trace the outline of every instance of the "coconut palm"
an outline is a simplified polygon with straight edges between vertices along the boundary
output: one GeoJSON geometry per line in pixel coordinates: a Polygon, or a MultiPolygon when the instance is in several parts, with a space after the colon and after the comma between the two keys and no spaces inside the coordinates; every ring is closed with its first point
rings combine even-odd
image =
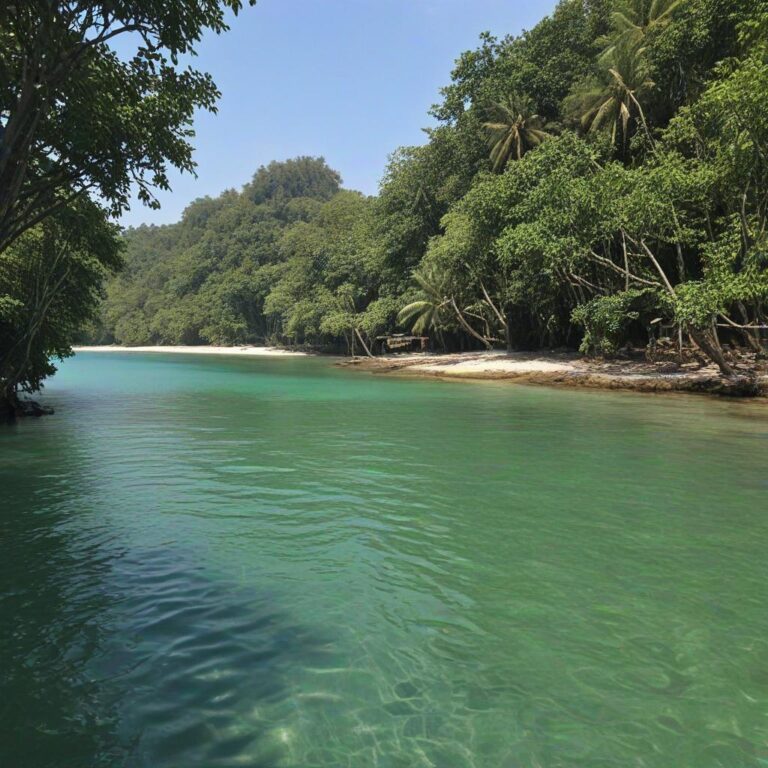
{"type": "Polygon", "coordinates": [[[616,146],[620,135],[622,144],[625,148],[631,131],[633,120],[639,121],[645,131],[649,135],[644,112],[640,101],[654,86],[648,75],[648,69],[644,54],[641,50],[623,44],[615,46],[610,64],[599,79],[588,83],[568,99],[570,107],[579,117],[582,129],[587,133],[610,128],[612,141],[616,146]]]}
{"type": "Polygon", "coordinates": [[[538,145],[549,136],[543,129],[543,120],[538,114],[533,114],[530,101],[515,94],[511,94],[501,101],[493,103],[487,111],[489,120],[483,123],[483,128],[488,135],[488,142],[491,149],[490,157],[494,172],[501,172],[511,158],[518,160],[530,149],[538,145]]]}
{"type": "Polygon", "coordinates": [[[644,45],[648,33],[661,28],[671,21],[674,11],[683,4],[686,0],[618,0],[611,16],[613,28],[613,34],[606,40],[609,44],[599,59],[603,63],[610,62],[618,45],[633,49],[641,49],[644,45]]]}
{"type": "Polygon", "coordinates": [[[434,266],[429,265],[413,272],[413,278],[421,290],[424,298],[411,303],[401,309],[397,318],[399,324],[403,326],[410,326],[413,332],[417,334],[423,334],[432,329],[439,331],[445,326],[449,312],[450,299],[446,295],[446,279],[444,274],[440,274],[434,266]]]}

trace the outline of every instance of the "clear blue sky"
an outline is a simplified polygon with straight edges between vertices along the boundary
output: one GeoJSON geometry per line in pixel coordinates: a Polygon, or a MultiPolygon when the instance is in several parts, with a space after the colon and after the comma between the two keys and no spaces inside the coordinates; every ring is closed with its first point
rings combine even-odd
{"type": "Polygon", "coordinates": [[[186,174],[172,176],[173,192],[160,195],[162,210],[152,211],[137,201],[121,221],[126,225],[175,222],[188,203],[199,196],[217,195],[226,188],[240,188],[262,164],[303,154],[321,155],[342,175],[345,186],[375,195],[388,155],[399,146],[424,143],[422,128],[431,125],[428,108],[439,99],[439,89],[448,83],[455,59],[462,51],[476,47],[479,34],[486,29],[499,36],[529,28],[554,8],[556,0],[259,0],[255,7],[245,9],[223,36],[208,35],[199,47],[195,66],[211,73],[222,93],[217,116],[201,112],[194,123],[198,179],[186,174]]]}

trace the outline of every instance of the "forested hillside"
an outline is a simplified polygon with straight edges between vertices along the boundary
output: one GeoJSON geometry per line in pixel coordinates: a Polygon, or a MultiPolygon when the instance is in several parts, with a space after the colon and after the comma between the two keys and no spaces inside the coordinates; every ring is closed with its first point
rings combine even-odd
{"type": "Polygon", "coordinates": [[[123,343],[220,344],[274,340],[305,344],[346,338],[351,346],[354,329],[369,336],[386,327],[398,308],[374,230],[373,201],[356,192],[340,190],[340,177],[320,159],[300,158],[262,168],[241,192],[229,191],[215,199],[203,198],[189,206],[178,224],[160,227],[141,227],[127,232],[126,269],[109,285],[104,310],[104,340],[117,340],[123,343]]]}
{"type": "Polygon", "coordinates": [[[697,347],[729,374],[731,345],[759,351],[768,295],[767,213],[768,209],[768,3],[757,0],[564,0],[551,16],[520,37],[482,37],[479,48],[461,55],[433,115],[438,122],[423,146],[395,150],[375,199],[341,189],[339,176],[320,159],[301,158],[260,168],[244,189],[193,202],[176,225],[128,230],[125,271],[111,282],[94,340],[131,344],[178,344],[267,342],[365,350],[378,333],[410,329],[429,335],[437,348],[461,346],[527,348],[568,345],[590,353],[612,353],[627,342],[642,346],[662,335],[697,347]]]}

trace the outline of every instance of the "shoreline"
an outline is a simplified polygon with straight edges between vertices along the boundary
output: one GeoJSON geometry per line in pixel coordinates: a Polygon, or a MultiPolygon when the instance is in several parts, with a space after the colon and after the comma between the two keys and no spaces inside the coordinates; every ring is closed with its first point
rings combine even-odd
{"type": "MultiPolygon", "coordinates": [[[[768,365],[762,368],[755,379],[750,379],[745,370],[732,380],[724,378],[715,366],[691,362],[680,365],[670,361],[649,362],[643,359],[605,359],[585,358],[575,353],[563,352],[529,353],[494,350],[453,353],[391,353],[374,357],[336,358],[336,366],[378,374],[453,380],[500,381],[523,384],[658,393],[670,392],[764,398],[768,396],[768,365]]],[[[162,345],[146,346],[85,345],[73,347],[73,352],[120,353],[157,353],[254,357],[307,357],[313,353],[266,346],[162,345]]]]}
{"type": "Polygon", "coordinates": [[[272,347],[243,345],[245,346],[218,346],[210,345],[188,346],[179,345],[171,346],[164,346],[160,345],[150,346],[91,345],[72,346],[73,352],[100,352],[159,353],[209,355],[229,355],[255,357],[306,357],[309,353],[301,351],[295,351],[272,347]]]}
{"type": "Polygon", "coordinates": [[[667,361],[653,363],[643,360],[614,360],[588,359],[572,353],[532,353],[492,351],[439,354],[391,354],[373,358],[356,358],[339,362],[340,366],[381,374],[425,378],[438,378],[450,380],[505,381],[512,383],[657,393],[671,392],[761,398],[768,396],[768,369],[761,370],[755,381],[744,372],[732,379],[724,378],[715,366],[703,366],[696,363],[679,364],[667,361]]]}

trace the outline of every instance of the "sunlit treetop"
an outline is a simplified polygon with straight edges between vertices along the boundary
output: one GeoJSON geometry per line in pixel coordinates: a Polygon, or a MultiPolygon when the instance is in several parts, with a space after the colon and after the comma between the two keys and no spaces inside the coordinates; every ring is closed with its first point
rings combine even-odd
{"type": "Polygon", "coordinates": [[[196,108],[214,111],[218,92],[210,75],[180,64],[180,56],[190,54],[207,29],[219,34],[227,29],[226,12],[239,13],[244,0],[160,0],[47,2],[43,0],[4,3],[0,9],[0,182],[0,251],[25,231],[78,196],[88,192],[115,216],[127,208],[132,184],[136,186],[140,201],[156,207],[153,188],[168,189],[168,166],[192,173],[191,120],[196,108]]]}

